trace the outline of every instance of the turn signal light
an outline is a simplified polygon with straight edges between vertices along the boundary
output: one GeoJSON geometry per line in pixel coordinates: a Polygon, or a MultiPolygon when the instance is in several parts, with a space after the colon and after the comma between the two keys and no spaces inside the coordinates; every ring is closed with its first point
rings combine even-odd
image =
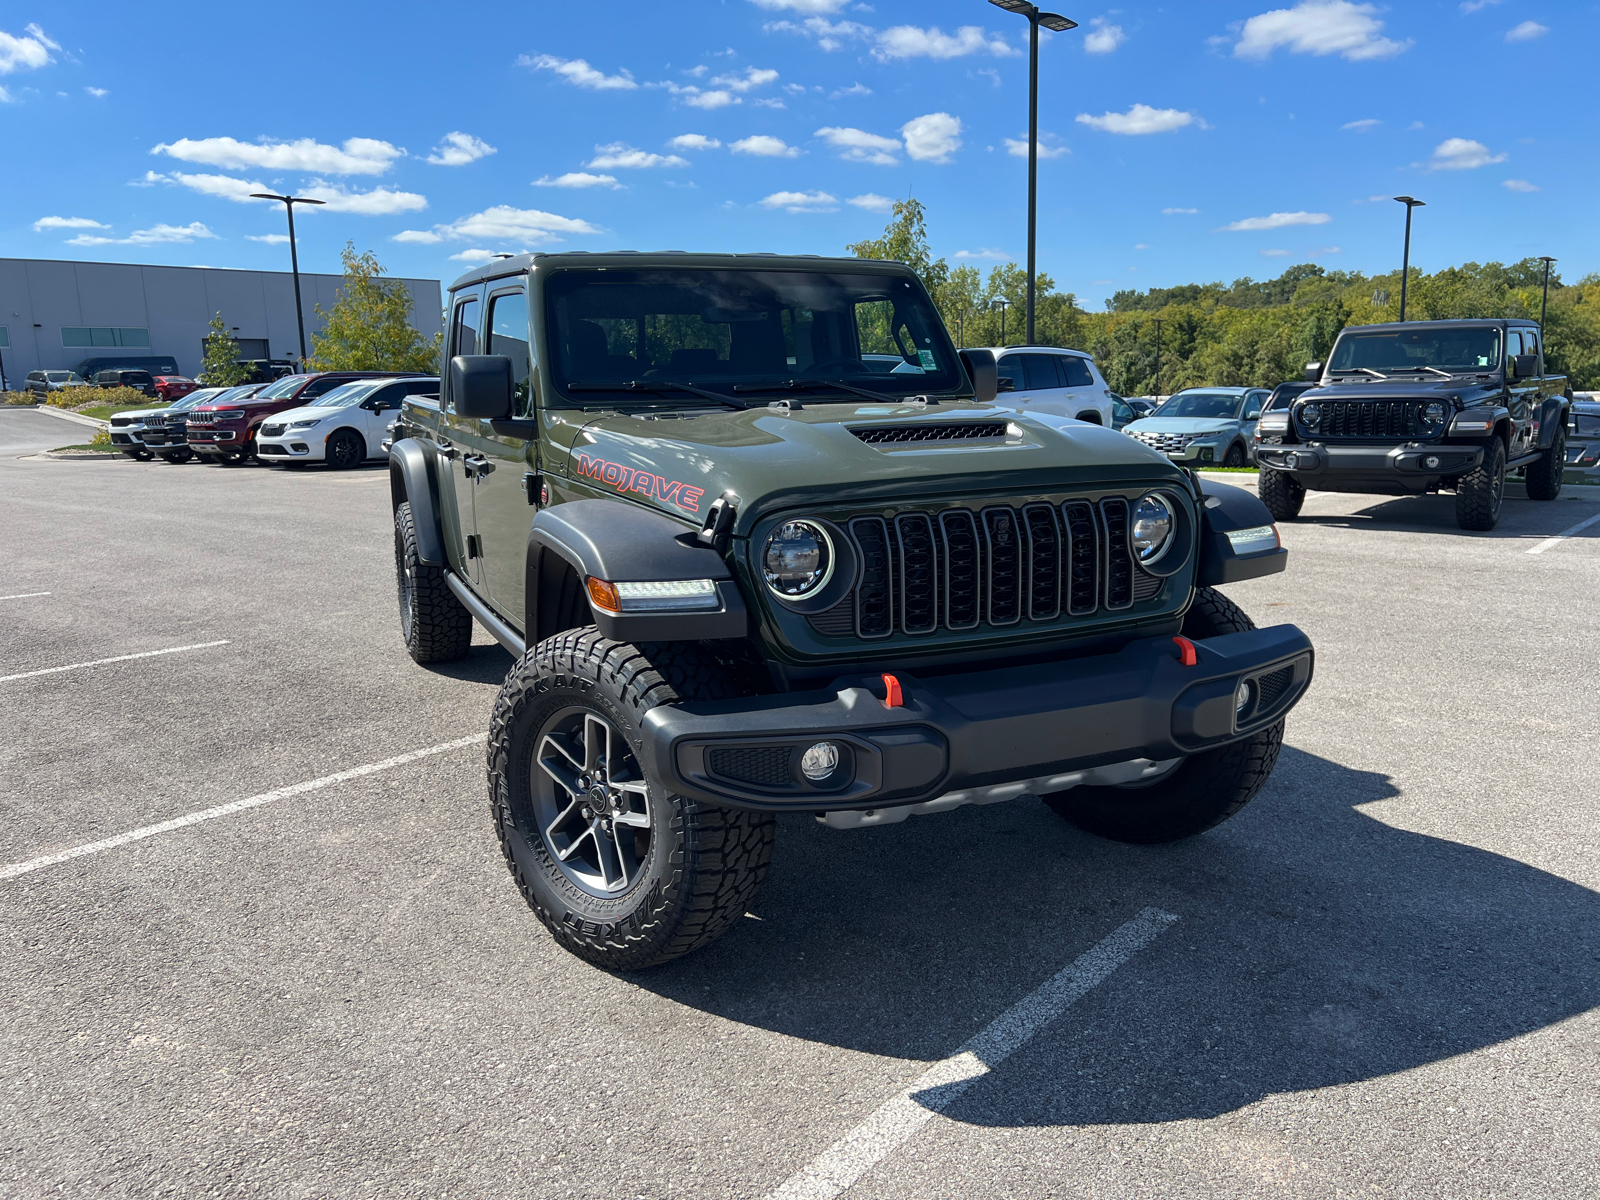
{"type": "Polygon", "coordinates": [[[587,589],[590,600],[596,609],[615,615],[621,614],[621,603],[616,587],[612,583],[593,577],[587,577],[587,589]]]}

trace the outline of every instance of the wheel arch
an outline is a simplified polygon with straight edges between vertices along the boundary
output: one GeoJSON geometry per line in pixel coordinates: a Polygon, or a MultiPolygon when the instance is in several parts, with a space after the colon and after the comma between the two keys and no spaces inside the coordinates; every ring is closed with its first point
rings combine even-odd
{"type": "Polygon", "coordinates": [[[439,519],[438,489],[423,446],[414,439],[403,439],[394,443],[389,452],[389,464],[392,511],[409,502],[417,537],[419,561],[430,566],[449,566],[439,519]]]}

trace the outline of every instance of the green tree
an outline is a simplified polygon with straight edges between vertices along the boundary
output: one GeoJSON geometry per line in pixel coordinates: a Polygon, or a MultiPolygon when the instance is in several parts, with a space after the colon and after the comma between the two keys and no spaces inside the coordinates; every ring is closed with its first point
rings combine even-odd
{"type": "Polygon", "coordinates": [[[312,334],[313,351],[306,365],[310,370],[414,371],[436,374],[440,371],[443,334],[427,340],[410,323],[411,296],[404,283],[384,278],[384,269],[370,251],[358,255],[349,242],[341,254],[345,274],[331,310],[325,312],[318,304],[314,312],[323,320],[323,327],[312,334]]]}
{"type": "Polygon", "coordinates": [[[210,331],[204,341],[204,358],[199,380],[208,386],[231,387],[247,382],[252,373],[251,369],[239,361],[241,352],[238,344],[218,311],[209,324],[210,331]]]}

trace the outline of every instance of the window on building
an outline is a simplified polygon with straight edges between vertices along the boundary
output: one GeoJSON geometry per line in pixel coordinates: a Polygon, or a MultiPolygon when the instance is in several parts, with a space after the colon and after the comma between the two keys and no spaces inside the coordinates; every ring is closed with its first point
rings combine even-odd
{"type": "Polygon", "coordinates": [[[0,325],[0,348],[10,348],[8,327],[0,325]]]}
{"type": "Polygon", "coordinates": [[[148,328],[88,327],[61,327],[62,345],[66,347],[93,347],[150,348],[150,343],[148,328]]]}

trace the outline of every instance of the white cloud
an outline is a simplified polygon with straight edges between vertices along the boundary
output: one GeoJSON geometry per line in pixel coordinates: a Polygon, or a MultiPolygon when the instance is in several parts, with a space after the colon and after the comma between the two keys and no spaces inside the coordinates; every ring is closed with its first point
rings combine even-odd
{"type": "Polygon", "coordinates": [[[390,240],[410,244],[435,244],[448,240],[500,241],[528,245],[536,242],[561,240],[558,235],[567,233],[598,234],[600,230],[586,221],[535,210],[526,210],[500,205],[446,224],[436,225],[430,230],[404,230],[390,240]]]}
{"type": "Polygon", "coordinates": [[[786,109],[786,104],[782,99],[776,98],[764,98],[753,101],[754,107],[766,107],[774,109],[786,109]]]}
{"type": "Polygon", "coordinates": [[[759,202],[764,207],[771,209],[781,208],[790,213],[825,213],[837,211],[838,200],[828,193],[819,190],[810,192],[780,191],[767,196],[759,202]]]}
{"type": "Polygon", "coordinates": [[[214,239],[218,236],[197,220],[185,226],[158,224],[148,229],[135,231],[125,238],[119,239],[93,235],[82,235],[68,240],[66,244],[78,246],[125,245],[186,244],[198,239],[214,239]]]}
{"type": "Polygon", "coordinates": [[[287,243],[289,239],[288,235],[284,234],[269,234],[267,235],[245,235],[247,240],[270,245],[278,245],[287,243]]]}
{"type": "Polygon", "coordinates": [[[598,170],[629,169],[644,169],[660,167],[684,167],[689,165],[686,160],[676,155],[664,156],[638,149],[621,142],[596,145],[596,157],[585,165],[598,170]]]}
{"type": "Polygon", "coordinates": [[[845,6],[851,0],[751,0],[759,7],[772,11],[792,11],[804,14],[824,14],[836,12],[845,6]]]}
{"type": "Polygon", "coordinates": [[[90,86],[85,86],[84,91],[93,98],[102,98],[109,94],[108,89],[106,89],[90,86]]]}
{"type": "MultiPolygon", "coordinates": [[[[1029,156],[1029,142],[1025,139],[1004,138],[1003,140],[1009,155],[1025,159],[1029,156]]],[[[1059,157],[1069,154],[1070,150],[1064,146],[1054,146],[1043,144],[1047,135],[1042,134],[1037,153],[1038,159],[1047,159],[1059,157]]]]}
{"type": "Polygon", "coordinates": [[[1263,249],[1258,252],[1262,257],[1284,257],[1288,256],[1290,252],[1284,249],[1263,249]]]}
{"type": "Polygon", "coordinates": [[[1266,59],[1278,48],[1319,56],[1338,54],[1352,62],[1393,57],[1410,48],[1412,41],[1399,42],[1380,36],[1385,24],[1374,16],[1380,10],[1375,4],[1353,3],[1349,0],[1304,0],[1292,8],[1272,10],[1245,20],[1233,52],[1238,58],[1266,59]]]}
{"type": "Polygon", "coordinates": [[[1264,217],[1255,217],[1240,220],[1223,227],[1227,231],[1255,231],[1276,229],[1291,226],[1327,224],[1331,219],[1330,214],[1298,211],[1290,213],[1276,212],[1264,217]]]}
{"type": "Polygon", "coordinates": [[[111,227],[88,218],[74,217],[47,216],[34,222],[33,229],[37,232],[59,229],[107,229],[111,227]]]}
{"type": "Polygon", "coordinates": [[[1459,7],[1464,14],[1471,14],[1502,2],[1502,0],[1463,0],[1459,7]]]}
{"type": "Polygon", "coordinates": [[[1161,210],[1163,215],[1191,215],[1198,214],[1199,209],[1191,207],[1169,207],[1161,210]]]}
{"type": "Polygon", "coordinates": [[[458,131],[446,134],[440,144],[425,160],[430,164],[448,166],[462,166],[496,153],[497,149],[477,137],[458,131]]]}
{"type": "Polygon", "coordinates": [[[54,60],[49,51],[60,50],[60,46],[46,35],[37,24],[29,23],[24,30],[24,36],[19,38],[0,30],[0,75],[10,74],[16,71],[38,69],[51,64],[54,60]]]}
{"type": "Polygon", "coordinates": [[[1429,170],[1449,170],[1472,169],[1505,161],[1507,154],[1493,155],[1484,144],[1474,140],[1459,138],[1448,138],[1435,148],[1429,166],[1429,170]]]}
{"type": "Polygon", "coordinates": [[[729,74],[715,77],[710,81],[713,86],[725,88],[736,93],[746,93],[754,89],[776,81],[779,77],[779,72],[774,69],[759,69],[750,66],[743,74],[729,74]]]}
{"type": "Polygon", "coordinates": [[[1086,113],[1076,116],[1077,122],[1106,132],[1127,135],[1145,135],[1172,131],[1193,124],[1197,119],[1193,113],[1174,109],[1156,109],[1150,106],[1136,103],[1125,113],[1108,112],[1098,117],[1086,113]]]}
{"type": "Polygon", "coordinates": [[[903,148],[900,140],[849,127],[824,127],[817,130],[815,136],[822,138],[831,146],[841,151],[840,157],[848,161],[864,162],[879,165],[896,165],[899,161],[897,154],[903,148]]]}
{"type": "Polygon", "coordinates": [[[851,205],[873,212],[890,212],[893,206],[893,201],[887,197],[871,193],[867,193],[855,197],[849,198],[846,202],[851,205]]]}
{"type": "Polygon", "coordinates": [[[1507,32],[1504,36],[1504,40],[1508,43],[1526,42],[1538,39],[1549,32],[1549,27],[1532,20],[1528,20],[1519,24],[1507,32]]]}
{"type": "Polygon", "coordinates": [[[907,154],[916,160],[943,164],[962,144],[959,134],[962,128],[961,120],[947,113],[937,112],[914,118],[901,127],[907,154]]]}
{"type": "Polygon", "coordinates": [[[202,194],[237,202],[252,203],[252,194],[272,191],[265,183],[216,174],[191,174],[176,172],[169,175],[158,175],[153,172],[146,172],[145,183],[178,183],[202,194]]]}
{"type": "Polygon", "coordinates": [[[0,103],[10,103],[14,102],[14,97],[2,86],[0,86],[0,103]]]}
{"type": "Polygon", "coordinates": [[[1133,246],[1133,249],[1142,251],[1149,248],[1147,244],[1143,243],[1138,243],[1133,246]]]}
{"type": "Polygon", "coordinates": [[[1084,41],[1085,52],[1092,54],[1110,54],[1128,38],[1121,26],[1109,23],[1108,18],[1102,16],[1092,19],[1089,23],[1090,27],[1084,41]]]}
{"type": "Polygon", "coordinates": [[[889,28],[877,36],[873,54],[884,61],[917,57],[945,60],[983,52],[996,56],[1016,56],[1022,54],[999,35],[990,35],[981,26],[964,26],[957,29],[954,35],[947,35],[937,27],[923,28],[907,25],[889,28]]]}
{"type": "Polygon", "coordinates": [[[493,260],[506,251],[494,251],[478,248],[464,250],[458,253],[448,256],[449,260],[472,264],[479,264],[493,260]]]}
{"type": "Polygon", "coordinates": [[[780,139],[769,135],[753,135],[731,143],[729,148],[733,153],[761,157],[797,157],[800,153],[798,148],[790,146],[780,139]]]}
{"type": "Polygon", "coordinates": [[[1367,118],[1348,122],[1340,127],[1340,131],[1347,131],[1366,132],[1382,124],[1381,120],[1373,118],[1367,118]]]}
{"type": "Polygon", "coordinates": [[[536,70],[550,70],[575,86],[595,90],[631,90],[640,87],[629,72],[624,69],[617,75],[608,76],[592,66],[584,59],[567,60],[545,54],[530,56],[525,54],[518,57],[516,65],[536,70]]]}
{"type": "Polygon", "coordinates": [[[706,111],[711,111],[743,102],[727,90],[719,89],[704,91],[694,87],[673,90],[674,94],[681,96],[686,105],[706,111]]]}
{"type": "Polygon", "coordinates": [[[556,177],[544,176],[533,182],[533,186],[577,189],[595,187],[606,187],[614,190],[623,187],[615,177],[607,174],[594,174],[586,172],[569,172],[556,177]]]}
{"type": "Polygon", "coordinates": [[[1315,253],[1319,256],[1324,255],[1329,255],[1341,253],[1341,248],[1336,245],[1332,245],[1319,248],[1315,253]]]}
{"type": "Polygon", "coordinates": [[[830,98],[838,98],[856,96],[867,96],[873,94],[873,90],[858,82],[854,82],[850,87],[837,89],[830,93],[830,98]]]}
{"type": "Polygon", "coordinates": [[[427,207],[426,198],[419,194],[393,190],[381,186],[367,192],[350,191],[342,185],[328,183],[314,178],[309,185],[298,189],[299,195],[324,201],[325,211],[351,213],[362,215],[390,215],[399,213],[421,211],[427,207]]]}
{"type": "Polygon", "coordinates": [[[769,22],[764,25],[764,31],[771,33],[778,32],[814,37],[820,49],[829,52],[841,50],[849,42],[871,37],[876,33],[872,27],[857,22],[847,21],[831,22],[820,16],[813,16],[798,24],[788,21],[769,22]]]}
{"type": "Polygon", "coordinates": [[[960,259],[976,259],[1006,261],[1013,257],[999,250],[991,248],[985,248],[975,251],[959,250],[954,253],[953,257],[960,259]]]}
{"type": "Polygon", "coordinates": [[[267,142],[245,143],[231,137],[215,137],[200,139],[183,138],[171,144],[162,143],[152,148],[151,154],[165,154],[183,161],[234,169],[258,169],[311,172],[336,175],[383,174],[406,151],[385,141],[365,138],[349,138],[339,147],[319,143],[309,138],[288,142],[267,142]]]}
{"type": "Polygon", "coordinates": [[[1526,180],[1516,179],[1506,179],[1501,185],[1511,191],[1522,193],[1531,193],[1541,191],[1539,187],[1526,180]]]}
{"type": "Polygon", "coordinates": [[[700,134],[684,134],[673,138],[667,143],[670,148],[682,150],[707,150],[719,148],[722,144],[718,139],[700,134]]]}

